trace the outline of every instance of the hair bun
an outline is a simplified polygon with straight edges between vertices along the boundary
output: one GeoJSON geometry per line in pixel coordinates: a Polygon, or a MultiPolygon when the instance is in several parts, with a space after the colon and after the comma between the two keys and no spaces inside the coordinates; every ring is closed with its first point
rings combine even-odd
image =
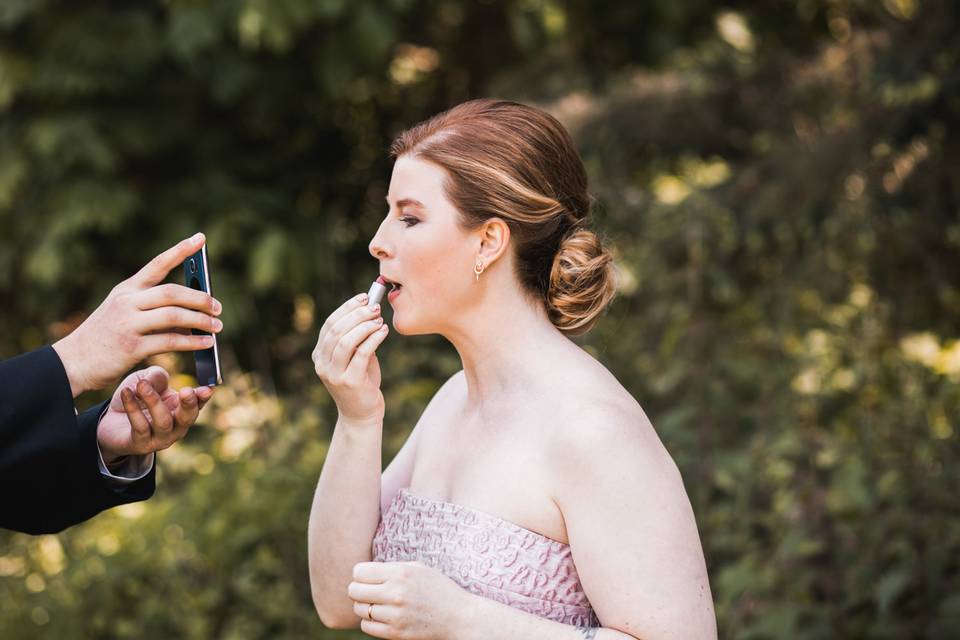
{"type": "Polygon", "coordinates": [[[616,292],[616,270],[612,255],[603,245],[600,239],[593,231],[580,227],[575,227],[562,241],[553,262],[547,295],[548,313],[553,324],[566,334],[576,336],[589,331],[612,300],[616,292]]]}

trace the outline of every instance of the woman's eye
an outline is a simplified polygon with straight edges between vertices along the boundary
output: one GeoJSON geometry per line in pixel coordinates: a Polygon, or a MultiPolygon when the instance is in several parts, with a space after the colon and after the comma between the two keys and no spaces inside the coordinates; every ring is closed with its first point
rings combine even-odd
{"type": "Polygon", "coordinates": [[[405,223],[407,227],[413,226],[419,222],[416,218],[408,217],[402,217],[398,219],[400,220],[400,221],[405,223]]]}

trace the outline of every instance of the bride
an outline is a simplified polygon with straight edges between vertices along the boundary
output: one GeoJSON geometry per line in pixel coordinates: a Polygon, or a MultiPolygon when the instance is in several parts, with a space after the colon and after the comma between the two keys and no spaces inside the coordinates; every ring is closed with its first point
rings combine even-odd
{"type": "Polygon", "coordinates": [[[670,639],[716,638],[716,623],[708,577],[694,516],[678,470],[640,406],[603,365],[568,338],[589,331],[615,294],[615,272],[610,255],[588,226],[590,207],[585,169],[563,125],[539,109],[505,101],[476,100],[454,107],[401,134],[390,149],[395,160],[387,201],[390,209],[369,246],[392,290],[393,330],[402,335],[441,334],[455,346],[464,366],[436,392],[400,451],[381,475],[381,442],[385,404],[376,349],[389,335],[378,308],[369,306],[363,294],[347,301],[325,320],[313,356],[316,372],[337,404],[339,416],[315,494],[309,524],[309,570],[314,603],[324,625],[334,628],[358,627],[377,638],[670,639]]]}

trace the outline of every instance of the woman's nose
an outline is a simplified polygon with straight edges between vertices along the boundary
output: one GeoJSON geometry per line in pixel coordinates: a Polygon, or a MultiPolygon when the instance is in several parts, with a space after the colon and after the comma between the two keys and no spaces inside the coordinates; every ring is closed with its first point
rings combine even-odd
{"type": "Polygon", "coordinates": [[[368,246],[369,251],[374,258],[381,259],[389,255],[383,236],[383,226],[382,224],[368,246]]]}

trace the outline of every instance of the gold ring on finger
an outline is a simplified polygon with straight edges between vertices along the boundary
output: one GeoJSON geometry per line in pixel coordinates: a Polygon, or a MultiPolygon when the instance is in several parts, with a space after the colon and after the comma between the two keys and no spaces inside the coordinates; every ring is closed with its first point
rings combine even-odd
{"type": "Polygon", "coordinates": [[[370,603],[368,606],[367,616],[368,620],[373,620],[373,610],[374,604],[370,603]]]}

